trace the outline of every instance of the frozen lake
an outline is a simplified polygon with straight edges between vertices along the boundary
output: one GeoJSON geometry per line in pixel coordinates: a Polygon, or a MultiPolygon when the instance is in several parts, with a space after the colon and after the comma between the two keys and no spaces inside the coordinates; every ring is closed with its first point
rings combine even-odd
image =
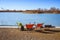
{"type": "Polygon", "coordinates": [[[17,25],[17,22],[20,22],[24,25],[28,23],[37,23],[35,24],[40,23],[44,23],[44,26],[46,24],[50,24],[54,26],[60,26],[60,14],[29,14],[18,12],[0,12],[0,25],[17,25]]]}

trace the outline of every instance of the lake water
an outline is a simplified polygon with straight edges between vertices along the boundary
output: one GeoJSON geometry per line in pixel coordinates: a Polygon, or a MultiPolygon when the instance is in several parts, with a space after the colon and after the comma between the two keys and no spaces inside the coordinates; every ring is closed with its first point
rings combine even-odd
{"type": "Polygon", "coordinates": [[[44,26],[46,24],[50,24],[54,26],[60,26],[60,14],[29,14],[18,12],[0,12],[0,25],[17,25],[17,22],[20,22],[24,24],[24,25],[28,23],[34,23],[35,21],[36,25],[38,23],[44,23],[44,26]]]}

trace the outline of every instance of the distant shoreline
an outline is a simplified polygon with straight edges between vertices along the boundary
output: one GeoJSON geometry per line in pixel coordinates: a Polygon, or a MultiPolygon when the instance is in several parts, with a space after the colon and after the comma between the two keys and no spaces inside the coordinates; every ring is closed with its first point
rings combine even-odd
{"type": "Polygon", "coordinates": [[[39,9],[27,10],[8,10],[10,9],[4,10],[0,10],[0,12],[22,12],[30,14],[40,14],[44,13],[45,15],[45,13],[50,14],[60,14],[60,9],[58,8],[52,7],[49,9],[43,9],[39,8],[39,9]]]}
{"type": "Polygon", "coordinates": [[[29,11],[0,11],[1,12],[22,12],[28,14],[60,14],[60,12],[37,12],[31,11],[33,12],[29,11]]]}

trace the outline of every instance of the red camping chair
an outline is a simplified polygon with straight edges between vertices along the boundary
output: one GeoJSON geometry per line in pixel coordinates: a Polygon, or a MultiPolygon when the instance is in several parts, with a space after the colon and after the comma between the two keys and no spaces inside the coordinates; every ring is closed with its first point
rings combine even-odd
{"type": "Polygon", "coordinates": [[[26,24],[26,28],[29,30],[33,29],[33,25],[35,24],[26,24]]]}
{"type": "Polygon", "coordinates": [[[42,28],[43,26],[43,24],[41,23],[37,24],[36,27],[38,27],[42,28]]]}

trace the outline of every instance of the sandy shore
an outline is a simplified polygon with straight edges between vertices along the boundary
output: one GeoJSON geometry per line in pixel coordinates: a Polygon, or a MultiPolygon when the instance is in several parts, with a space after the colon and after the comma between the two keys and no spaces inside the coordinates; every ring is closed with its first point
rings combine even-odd
{"type": "Polygon", "coordinates": [[[40,30],[34,31],[20,31],[19,29],[15,28],[0,28],[0,40],[60,40],[60,28],[54,28],[48,31],[41,32],[40,30]]]}

